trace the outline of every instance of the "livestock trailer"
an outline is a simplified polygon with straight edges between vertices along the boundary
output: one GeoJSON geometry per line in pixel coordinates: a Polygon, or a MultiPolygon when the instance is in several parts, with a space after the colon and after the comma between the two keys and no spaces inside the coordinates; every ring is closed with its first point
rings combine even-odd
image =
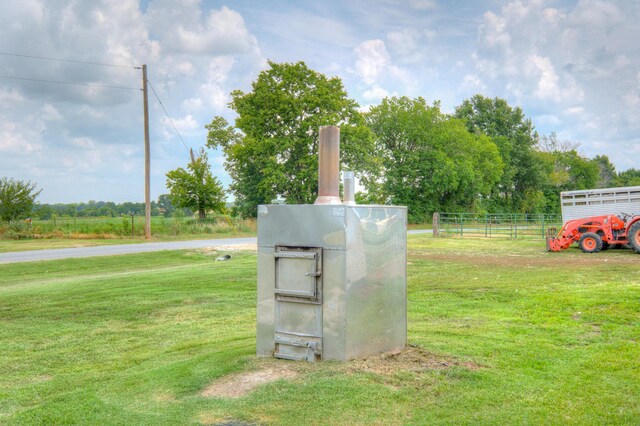
{"type": "Polygon", "coordinates": [[[599,216],[624,213],[633,214],[640,214],[640,186],[632,186],[630,187],[625,187],[566,191],[560,193],[563,224],[571,220],[594,216],[599,216]]]}

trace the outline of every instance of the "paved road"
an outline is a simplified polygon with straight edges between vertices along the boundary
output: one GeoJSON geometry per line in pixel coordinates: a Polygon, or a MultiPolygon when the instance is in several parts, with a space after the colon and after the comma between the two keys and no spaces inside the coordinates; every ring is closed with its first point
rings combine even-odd
{"type": "Polygon", "coordinates": [[[5,263],[22,262],[71,258],[77,258],[126,254],[150,252],[166,250],[177,250],[252,244],[256,244],[256,237],[249,237],[247,238],[235,238],[203,240],[181,241],[147,243],[116,245],[110,245],[91,247],[71,248],[27,251],[19,252],[0,253],[0,264],[5,263]]]}
{"type": "MultiPolygon", "coordinates": [[[[167,250],[179,250],[226,246],[234,246],[252,244],[256,244],[256,237],[248,237],[246,238],[238,238],[180,241],[147,243],[116,245],[110,245],[91,247],[71,248],[39,250],[16,252],[0,253],[0,264],[46,260],[53,260],[69,258],[78,258],[139,253],[167,250]]],[[[431,233],[431,230],[409,230],[407,233],[411,235],[416,234],[431,233]]]]}

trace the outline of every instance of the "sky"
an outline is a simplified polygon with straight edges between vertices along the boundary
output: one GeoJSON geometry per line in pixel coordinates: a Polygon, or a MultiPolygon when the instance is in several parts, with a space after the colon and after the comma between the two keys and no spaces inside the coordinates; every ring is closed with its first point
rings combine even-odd
{"type": "MultiPolygon", "coordinates": [[[[438,100],[446,113],[475,94],[506,99],[510,105],[520,107],[542,136],[555,132],[560,140],[578,144],[582,156],[608,155],[618,171],[640,167],[640,42],[640,1],[562,0],[503,1],[385,0],[268,1],[148,0],[0,0],[0,176],[35,182],[42,191],[37,201],[45,203],[144,201],[144,136],[140,64],[147,64],[150,84],[151,199],[167,192],[165,173],[189,162],[188,147],[197,150],[206,143],[206,126],[217,114],[233,122],[234,112],[227,107],[232,89],[247,92],[267,62],[303,62],[316,71],[341,78],[350,97],[356,100],[363,110],[389,96],[423,97],[430,103],[438,100]],[[73,62],[45,60],[32,57],[60,59],[73,62]]],[[[209,151],[213,172],[227,187],[230,182],[221,152],[209,151]]]]}

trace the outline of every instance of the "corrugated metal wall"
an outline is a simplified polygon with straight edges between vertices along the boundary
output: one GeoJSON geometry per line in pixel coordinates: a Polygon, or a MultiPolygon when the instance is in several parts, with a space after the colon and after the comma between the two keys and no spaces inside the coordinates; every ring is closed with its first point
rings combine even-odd
{"type": "Polygon", "coordinates": [[[632,214],[640,214],[640,186],[627,187],[568,191],[561,192],[561,205],[563,222],[570,220],[599,215],[627,213],[632,214]]]}

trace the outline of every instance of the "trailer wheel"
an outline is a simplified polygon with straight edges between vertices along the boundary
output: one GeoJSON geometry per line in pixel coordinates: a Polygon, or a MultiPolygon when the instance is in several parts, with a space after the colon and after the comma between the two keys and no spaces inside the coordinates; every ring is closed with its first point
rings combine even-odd
{"type": "Polygon", "coordinates": [[[595,233],[588,232],[581,235],[579,242],[579,246],[582,251],[586,253],[595,253],[601,251],[603,242],[599,235],[595,233]]]}
{"type": "Polygon", "coordinates": [[[629,245],[633,248],[636,253],[640,253],[640,221],[633,224],[629,229],[628,233],[628,237],[629,245]]]}

